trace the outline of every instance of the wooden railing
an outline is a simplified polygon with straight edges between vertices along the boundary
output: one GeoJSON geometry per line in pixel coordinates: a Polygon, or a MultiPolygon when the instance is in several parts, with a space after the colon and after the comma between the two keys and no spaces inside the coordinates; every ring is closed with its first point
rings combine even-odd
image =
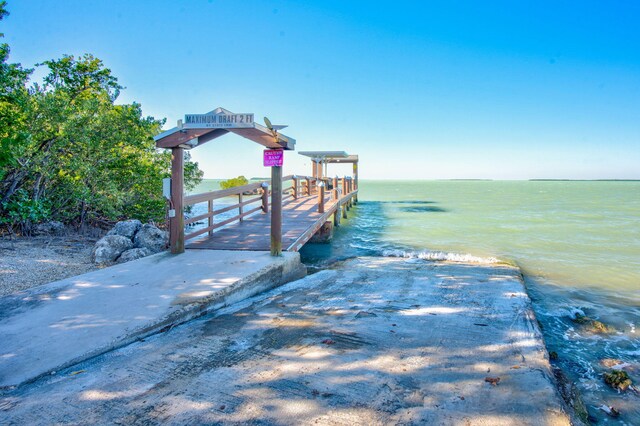
{"type": "MultiPolygon", "coordinates": [[[[183,203],[185,207],[207,202],[207,212],[193,217],[185,218],[183,225],[187,226],[207,219],[207,226],[185,235],[185,241],[206,233],[210,235],[217,229],[237,221],[243,221],[245,217],[259,212],[268,213],[270,206],[271,184],[270,180],[266,180],[232,188],[184,196],[183,203]],[[237,197],[238,202],[218,209],[214,209],[214,201],[230,197],[237,197]],[[216,223],[215,218],[220,215],[237,209],[237,214],[216,223]]],[[[314,195],[318,195],[318,212],[324,213],[325,204],[333,200],[340,200],[343,195],[347,195],[354,191],[351,177],[337,178],[327,178],[319,179],[314,177],[289,175],[282,178],[283,188],[282,206],[300,198],[314,195]],[[284,184],[291,181],[290,185],[284,184]]],[[[345,201],[349,208],[351,205],[351,197],[345,201]]]]}
{"type": "MultiPolygon", "coordinates": [[[[199,222],[203,220],[207,220],[207,226],[185,235],[185,240],[193,238],[206,233],[212,235],[215,230],[231,223],[244,220],[244,218],[259,211],[266,213],[269,211],[270,201],[270,181],[261,181],[246,185],[215,191],[185,196],[183,201],[185,207],[207,202],[207,212],[190,218],[186,218],[184,222],[185,226],[199,222]],[[218,209],[214,209],[214,200],[222,199],[236,196],[238,200],[237,203],[223,207],[218,209]],[[216,222],[214,217],[237,209],[237,214],[224,220],[216,222]],[[261,204],[253,208],[252,205],[257,203],[261,204]]],[[[283,191],[283,204],[293,198],[290,186],[283,191]]],[[[283,183],[292,179],[294,176],[287,176],[283,178],[283,183]]]]}

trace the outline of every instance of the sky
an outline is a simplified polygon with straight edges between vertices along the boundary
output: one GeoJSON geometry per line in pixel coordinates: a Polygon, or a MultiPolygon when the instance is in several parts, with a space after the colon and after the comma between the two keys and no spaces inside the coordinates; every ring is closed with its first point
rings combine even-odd
{"type": "MultiPolygon", "coordinates": [[[[64,1],[8,0],[9,15],[0,25],[11,48],[10,60],[31,67],[44,60],[90,53],[103,60],[125,88],[118,103],[140,102],[145,114],[166,119],[168,129],[186,114],[208,112],[219,106],[238,113],[254,113],[258,122],[266,115],[275,124],[289,124],[283,133],[297,140],[296,150],[343,150],[360,156],[360,176],[364,179],[519,179],[542,178],[593,179],[640,179],[640,3],[632,1],[529,2],[495,1],[271,1],[203,0],[181,1],[64,1]]],[[[262,146],[230,134],[190,151],[208,178],[269,176],[262,164],[262,146]]],[[[286,152],[284,173],[311,174],[310,161],[294,152],[286,152]]],[[[349,171],[343,166],[330,168],[329,174],[344,174],[349,171]]],[[[36,82],[43,74],[42,69],[33,75],[36,82]]]]}

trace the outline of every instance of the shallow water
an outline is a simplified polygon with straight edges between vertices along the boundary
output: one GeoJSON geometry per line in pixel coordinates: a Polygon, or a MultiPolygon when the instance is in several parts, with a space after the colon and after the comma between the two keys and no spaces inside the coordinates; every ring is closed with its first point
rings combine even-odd
{"type": "Polygon", "coordinates": [[[615,358],[627,363],[624,367],[636,384],[640,381],[640,336],[637,329],[640,325],[640,182],[491,181],[361,181],[359,203],[352,211],[347,226],[339,227],[331,245],[309,244],[300,252],[305,263],[319,267],[339,259],[359,255],[386,255],[471,260],[496,258],[516,262],[521,268],[549,349],[559,354],[558,364],[578,384],[592,418],[611,424],[640,424],[640,397],[629,391],[620,395],[603,383],[602,373],[608,370],[599,363],[605,358],[615,358]],[[615,332],[604,335],[589,333],[571,320],[577,311],[616,328],[615,332]],[[617,419],[610,418],[598,407],[604,404],[620,409],[622,415],[617,419]]]}

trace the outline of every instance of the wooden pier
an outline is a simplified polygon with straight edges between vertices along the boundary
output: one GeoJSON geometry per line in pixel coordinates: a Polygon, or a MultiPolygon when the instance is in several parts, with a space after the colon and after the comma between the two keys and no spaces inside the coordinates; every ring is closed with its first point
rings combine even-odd
{"type": "Polygon", "coordinates": [[[274,126],[265,118],[266,127],[255,123],[253,114],[235,114],[223,108],[217,108],[207,114],[187,114],[183,123],[181,119],[176,127],[160,134],[154,138],[158,148],[171,149],[172,157],[171,177],[163,186],[164,194],[168,201],[170,249],[173,254],[183,253],[185,249],[237,250],[269,251],[276,257],[283,251],[297,251],[317,233],[331,234],[334,226],[338,226],[341,218],[347,218],[347,212],[357,200],[358,188],[358,156],[350,155],[343,151],[309,151],[299,153],[312,158],[312,176],[282,176],[282,151],[294,151],[296,140],[278,132],[286,126],[274,126]],[[184,195],[184,152],[231,132],[262,145],[266,148],[263,162],[278,160],[271,167],[271,179],[234,188],[191,195],[184,195]],[[327,166],[332,163],[347,163],[353,165],[353,176],[327,178],[327,166]],[[207,203],[207,213],[185,219],[185,208],[201,203],[207,203]],[[185,226],[206,221],[206,226],[185,235],[185,226]],[[223,207],[216,209],[216,204],[224,199],[223,207]],[[229,206],[229,197],[238,201],[229,206]],[[229,218],[229,212],[238,212],[229,218]]]}
{"type": "MultiPolygon", "coordinates": [[[[185,204],[206,203],[209,207],[207,213],[185,220],[185,224],[208,220],[208,226],[186,235],[186,249],[239,250],[270,251],[270,243],[271,203],[269,203],[269,181],[226,190],[217,191],[185,197],[185,204]],[[237,196],[237,203],[214,210],[215,200],[228,199],[237,196]],[[236,215],[217,222],[215,216],[235,210],[236,215]],[[248,196],[243,194],[257,190],[260,192],[248,196]],[[206,238],[194,239],[206,233],[206,238]]],[[[338,225],[342,217],[347,217],[348,211],[356,199],[357,189],[353,188],[353,180],[349,177],[337,179],[323,179],[288,176],[283,179],[283,186],[290,185],[283,192],[282,213],[282,251],[297,251],[319,231],[327,222],[331,222],[330,227],[338,225]]]]}

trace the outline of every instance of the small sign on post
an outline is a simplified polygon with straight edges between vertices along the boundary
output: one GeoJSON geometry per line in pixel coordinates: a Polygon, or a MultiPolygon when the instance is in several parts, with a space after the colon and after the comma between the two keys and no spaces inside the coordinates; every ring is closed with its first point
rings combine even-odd
{"type": "Polygon", "coordinates": [[[268,167],[283,166],[283,150],[275,149],[273,150],[264,150],[263,155],[263,163],[264,167],[268,167]]]}

